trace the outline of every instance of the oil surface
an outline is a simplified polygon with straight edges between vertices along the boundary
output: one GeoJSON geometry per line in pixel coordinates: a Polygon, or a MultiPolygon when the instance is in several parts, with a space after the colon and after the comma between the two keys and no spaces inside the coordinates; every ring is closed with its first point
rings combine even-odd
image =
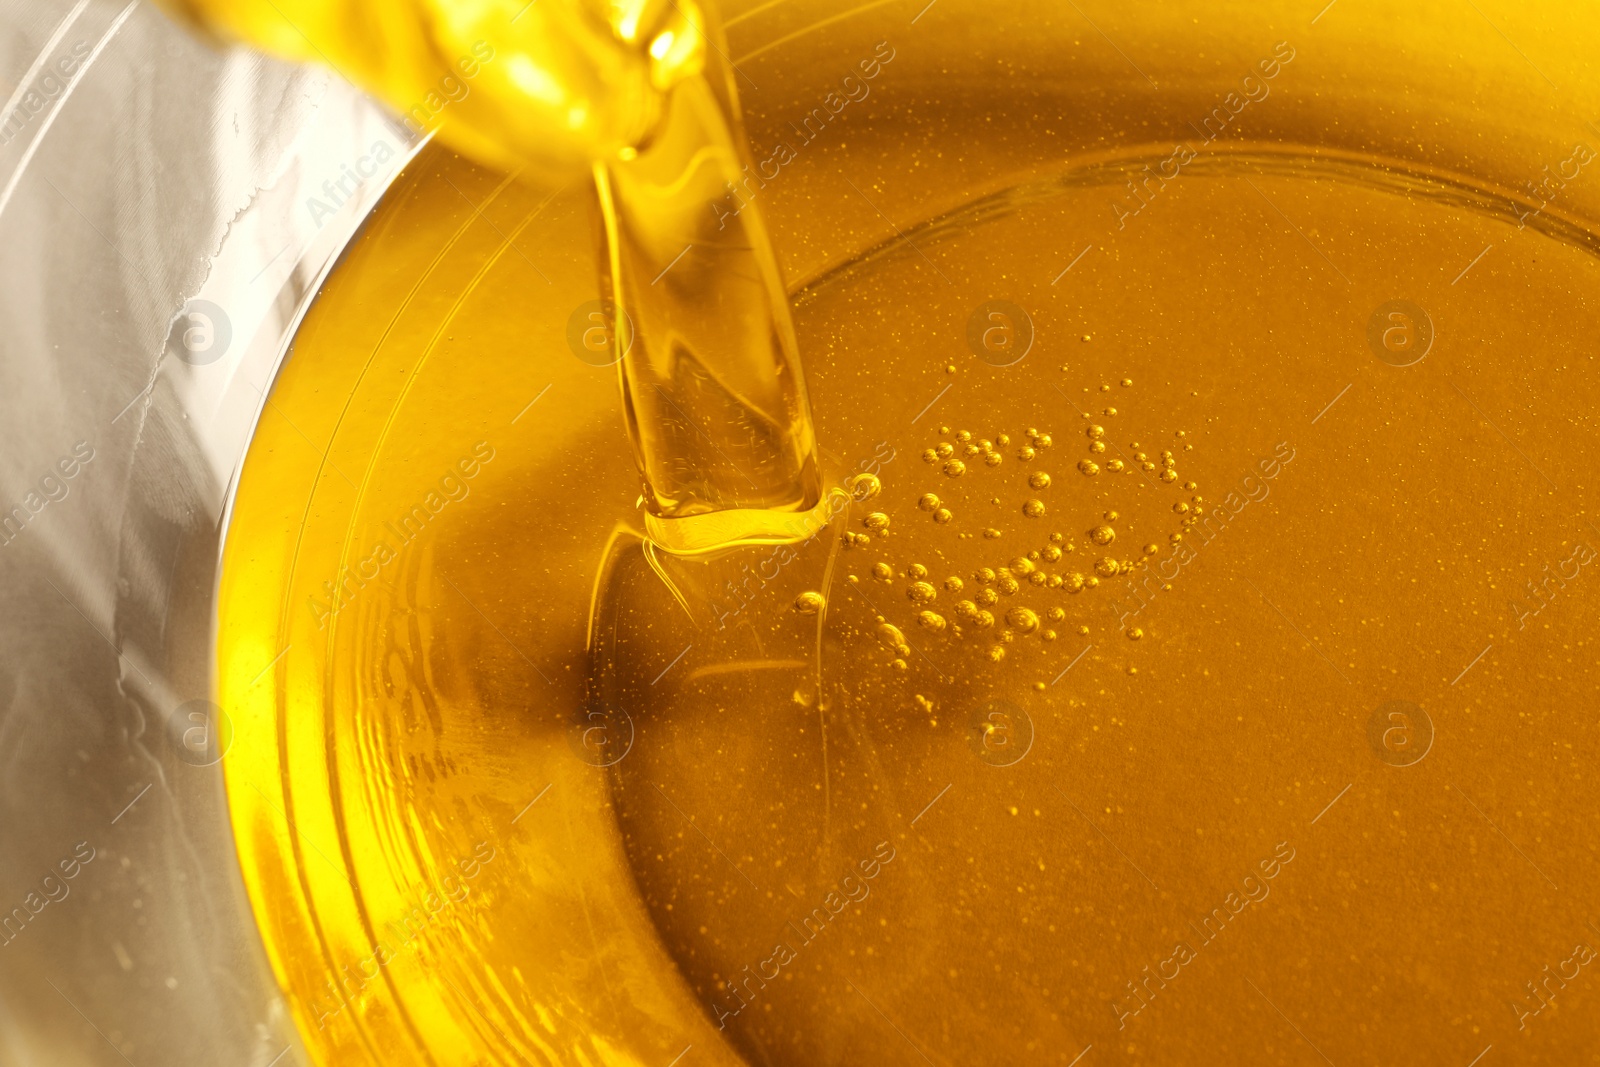
{"type": "MultiPolygon", "coordinates": [[[[1326,126],[1313,109],[1269,139],[1179,143],[1187,104],[1158,113],[1173,129],[1057,161],[1050,124],[1101,121],[1090,92],[1077,117],[1007,99],[988,147],[1032,162],[990,175],[956,152],[908,151],[899,203],[861,173],[850,201],[800,170],[762,190],[797,277],[796,326],[813,397],[827,509],[810,539],[685,559],[645,550],[612,371],[571,358],[568,313],[594,297],[583,203],[541,198],[434,152],[396,189],[313,313],[265,416],[235,506],[221,594],[222,703],[238,720],[228,786],[258,917],[309,1044],[323,1063],[775,1063],[1468,1062],[1483,1050],[1551,1064],[1590,1056],[1598,1035],[1584,1004],[1594,745],[1593,524],[1595,241],[1562,202],[1401,152],[1307,147],[1326,126]]],[[[981,99],[968,126],[929,102],[933,77],[873,114],[902,144],[950,146],[986,123],[981,99]]],[[[1295,105],[1289,80],[1320,61],[1306,46],[1246,116],[1295,105]]],[[[1077,62],[1082,41],[1043,18],[1037,31],[1077,62]]],[[[882,38],[866,32],[836,47],[852,66],[882,38]]],[[[760,117],[756,143],[799,137],[760,117]]],[[[1131,105],[1107,125],[1135,129],[1146,113],[1131,105]]],[[[814,173],[838,173],[817,137],[814,173]]],[[[758,84],[774,72],[732,53],[758,84]]]]}

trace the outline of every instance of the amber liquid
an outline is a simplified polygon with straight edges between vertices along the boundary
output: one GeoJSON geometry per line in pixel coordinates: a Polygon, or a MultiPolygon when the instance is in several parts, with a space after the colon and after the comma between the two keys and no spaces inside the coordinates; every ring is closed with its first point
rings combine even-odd
{"type": "MultiPolygon", "coordinates": [[[[1586,753],[1591,746],[1594,516],[1585,501],[1598,387],[1587,349],[1597,271],[1581,176],[1541,201],[1501,179],[1520,159],[1466,174],[1410,158],[1400,132],[1380,151],[1319,147],[1328,52],[1278,56],[1269,35],[1244,67],[1272,93],[1241,108],[1224,137],[1178,131],[1221,97],[1208,82],[1159,115],[1173,129],[1057,163],[1055,118],[1026,119],[1013,94],[941,107],[887,79],[934,87],[941,64],[898,55],[872,85],[896,183],[820,166],[759,191],[795,263],[794,321],[814,411],[824,505],[798,539],[687,556],[652,548],[611,371],[570,358],[567,313],[593,295],[587,205],[543,198],[439,154],[424,157],[390,197],[313,312],[261,427],[235,505],[223,580],[220,702],[239,721],[227,772],[244,864],[266,940],[310,1048],[322,1063],[896,1063],[1127,1062],[1467,1062],[1489,1044],[1533,1062],[1566,1063],[1598,1040],[1580,976],[1542,998],[1527,989],[1589,942],[1586,753]],[[993,181],[925,146],[969,143],[999,114],[1020,162],[993,181]],[[533,249],[564,289],[534,300],[517,248],[533,249]],[[454,211],[447,176],[486,208],[454,211]],[[921,100],[924,126],[895,123],[921,100]],[[329,447],[311,456],[295,426],[329,447]]],[[[763,114],[756,144],[801,136],[763,114]]],[[[780,116],[827,91],[802,77],[780,116]]]]}

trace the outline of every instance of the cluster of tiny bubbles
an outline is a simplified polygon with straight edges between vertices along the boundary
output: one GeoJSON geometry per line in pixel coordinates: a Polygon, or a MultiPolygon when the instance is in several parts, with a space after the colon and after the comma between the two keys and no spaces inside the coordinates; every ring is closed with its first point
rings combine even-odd
{"type": "MultiPolygon", "coordinates": [[[[981,567],[969,578],[953,573],[939,582],[922,564],[911,563],[898,572],[888,561],[872,564],[869,576],[888,584],[903,577],[914,620],[927,634],[960,638],[989,633],[992,641],[982,651],[992,663],[1003,661],[1019,639],[1037,635],[1042,642],[1055,642],[1066,628],[1067,612],[1061,607],[1003,606],[1000,598],[1013,596],[1029,585],[1073,595],[1098,588],[1100,582],[1147,566],[1146,558],[1159,555],[1162,546],[1150,541],[1128,561],[1107,554],[1086,561],[1082,570],[1053,570],[1077,546],[1057,531],[1041,547],[1015,554],[1004,567],[981,567]],[[941,589],[959,600],[949,608],[937,608],[941,589]]],[[[968,430],[939,426],[937,443],[922,454],[925,462],[950,479],[973,475],[976,466],[999,467],[1004,463],[1003,449],[1013,448],[1013,436],[1002,432],[985,439],[968,430]]],[[[1137,441],[1131,446],[1137,457],[1128,463],[1104,426],[1085,413],[1088,455],[1076,464],[1083,475],[1145,471],[1170,484],[1178,481],[1175,453],[1146,454],[1137,441]]],[[[860,546],[889,533],[890,515],[879,510],[862,518],[863,533],[847,532],[847,544],[860,546]]],[[[1029,427],[1013,453],[1026,464],[1037,460],[1052,443],[1050,435],[1029,427]]],[[[901,630],[879,617],[878,636],[900,656],[892,666],[904,672],[910,648],[901,630]]],[[[926,492],[916,499],[916,507],[940,525],[952,523],[954,514],[939,492],[926,492]]],[[[1104,521],[1085,532],[1091,544],[1104,548],[1116,541],[1118,512],[1106,511],[1104,521]]],[[[857,475],[845,484],[858,503],[875,498],[883,488],[875,475],[857,475]]],[[[1203,513],[1203,499],[1196,494],[1172,507],[1183,528],[1195,524],[1203,513]]],[[[1025,471],[1027,487],[1040,495],[1054,485],[1049,472],[1036,468],[1025,471]]],[[[1043,518],[1048,508],[1038,495],[1022,500],[1021,509],[1028,518],[1043,518]]],[[[1007,535],[991,526],[980,533],[991,541],[1007,535]]],[[[1168,535],[1174,545],[1183,539],[1182,528],[1168,535]]],[[[1138,641],[1143,633],[1131,627],[1125,635],[1138,641]]],[[[1198,487],[1192,480],[1181,487],[1192,495],[1198,487]]],[[[1077,625],[1077,634],[1089,636],[1089,625],[1077,625]]],[[[1105,416],[1116,416],[1116,408],[1105,408],[1105,416]]],[[[1122,387],[1132,387],[1132,379],[1122,379],[1122,387]]],[[[1004,506],[1001,497],[992,498],[993,505],[1004,506]]]]}

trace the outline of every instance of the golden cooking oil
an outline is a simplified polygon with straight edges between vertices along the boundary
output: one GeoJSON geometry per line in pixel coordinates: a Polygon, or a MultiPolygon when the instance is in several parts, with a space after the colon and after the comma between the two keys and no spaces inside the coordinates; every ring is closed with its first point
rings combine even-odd
{"type": "MultiPolygon", "coordinates": [[[[631,213],[607,205],[610,245],[645,267],[599,259],[592,204],[427,151],[396,185],[329,281],[274,389],[232,505],[219,611],[219,703],[237,721],[225,768],[246,879],[274,967],[318,1063],[1467,1062],[1489,1045],[1549,1064],[1593,1045],[1593,1017],[1551,1008],[1526,983],[1591,945],[1582,724],[1595,682],[1590,569],[1599,538],[1586,490],[1598,397],[1586,339],[1595,324],[1591,96],[1561,40],[1593,32],[1571,15],[1561,34],[1502,19],[1531,60],[1573,76],[1560,106],[1502,36],[1426,7],[1069,15],[1035,4],[1004,15],[953,0],[853,13],[759,5],[728,13],[727,75],[741,84],[759,178],[732,202],[756,205],[752,249],[711,250],[702,263],[683,226],[717,226],[728,190],[678,214],[661,182],[632,170],[631,213]],[[1418,133],[1417,114],[1474,114],[1445,69],[1469,59],[1500,96],[1479,128],[1418,133]],[[620,344],[617,309],[642,308],[620,370],[569,345],[571,322],[598,299],[607,344],[620,344]],[[717,375],[717,316],[753,307],[736,334],[766,371],[745,383],[717,375]],[[768,515],[673,541],[671,522],[732,505],[768,515]],[[1423,30],[1449,43],[1446,58],[1384,66],[1423,30]],[[781,261],[792,286],[794,344],[767,297],[781,261]],[[702,406],[650,413],[615,401],[679,393],[702,406]],[[725,253],[752,257],[740,290],[717,290],[725,253]]],[[[1579,1007],[1582,978],[1565,977],[1555,1003],[1579,1007]]]]}

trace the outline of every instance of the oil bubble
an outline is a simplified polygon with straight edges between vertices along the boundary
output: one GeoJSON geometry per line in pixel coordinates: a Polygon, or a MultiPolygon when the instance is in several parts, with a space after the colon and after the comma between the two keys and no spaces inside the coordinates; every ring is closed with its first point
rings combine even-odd
{"type": "Polygon", "coordinates": [[[858,502],[864,502],[877,496],[881,490],[881,480],[875,475],[871,473],[861,473],[850,479],[848,483],[849,490],[853,498],[858,502]]]}
{"type": "Polygon", "coordinates": [[[794,610],[803,615],[817,615],[825,606],[826,600],[821,593],[814,591],[807,591],[798,595],[794,602],[794,610]]]}
{"type": "Polygon", "coordinates": [[[1033,611],[1024,607],[1017,607],[1010,610],[1006,616],[1006,623],[1017,631],[1024,635],[1033,633],[1039,628],[1039,619],[1033,611]]]}

